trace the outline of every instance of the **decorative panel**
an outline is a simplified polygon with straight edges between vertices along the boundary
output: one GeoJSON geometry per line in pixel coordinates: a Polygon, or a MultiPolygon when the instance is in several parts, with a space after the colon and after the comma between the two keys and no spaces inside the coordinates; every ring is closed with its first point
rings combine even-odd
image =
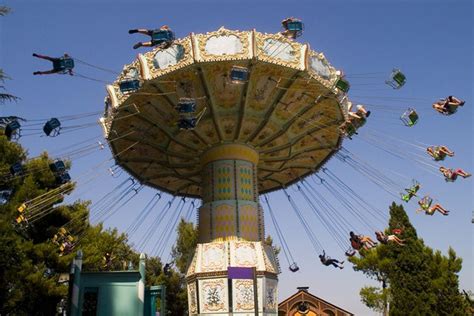
{"type": "Polygon", "coordinates": [[[277,285],[278,281],[276,279],[266,278],[265,279],[265,284],[264,303],[265,301],[264,310],[267,312],[276,313],[278,308],[278,298],[277,285]]]}
{"type": "Polygon", "coordinates": [[[247,242],[234,242],[234,251],[232,255],[235,266],[242,267],[253,267],[258,265],[258,261],[256,251],[255,244],[247,242]]]}
{"type": "Polygon", "coordinates": [[[293,67],[302,70],[304,69],[304,63],[302,63],[303,57],[305,52],[306,46],[286,38],[280,34],[269,34],[255,33],[255,39],[257,46],[257,58],[263,61],[277,64],[288,67],[293,67]]]}
{"type": "Polygon", "coordinates": [[[339,72],[333,67],[329,63],[325,57],[323,53],[318,53],[314,51],[309,50],[309,53],[307,57],[307,69],[310,74],[314,76],[319,78],[321,83],[327,87],[331,87],[334,83],[338,76],[339,72]]]}
{"type": "Polygon", "coordinates": [[[229,60],[249,59],[252,58],[252,32],[244,31],[244,32],[228,30],[224,28],[220,28],[219,30],[210,33],[193,35],[193,38],[196,49],[196,55],[195,57],[197,62],[206,61],[229,60]]]}
{"type": "Polygon", "coordinates": [[[145,54],[144,55],[146,59],[148,67],[149,67],[151,76],[154,78],[189,65],[193,63],[194,61],[192,50],[191,38],[187,38],[175,40],[173,44],[169,47],[164,49],[156,49],[145,54]]]}
{"type": "Polygon", "coordinates": [[[153,64],[155,68],[160,69],[165,69],[169,67],[177,64],[183,59],[185,55],[185,51],[183,46],[179,44],[173,45],[168,48],[161,50],[157,51],[153,57],[153,64]]]}
{"type": "Polygon", "coordinates": [[[236,166],[237,176],[236,174],[237,182],[237,200],[245,200],[256,201],[256,196],[255,191],[256,191],[254,179],[254,167],[252,163],[244,161],[236,161],[236,166]]]}
{"type": "Polygon", "coordinates": [[[239,216],[239,235],[240,237],[250,241],[255,241],[259,240],[259,227],[258,212],[258,208],[257,203],[253,203],[249,202],[248,204],[244,204],[240,201],[238,206],[239,212],[238,211],[239,216]]]}
{"type": "Polygon", "coordinates": [[[230,160],[222,160],[214,163],[213,177],[214,187],[214,200],[229,200],[234,199],[235,195],[234,165],[234,161],[230,160]]]}
{"type": "Polygon", "coordinates": [[[213,232],[213,238],[217,238],[229,236],[237,236],[236,213],[236,206],[235,201],[228,201],[231,203],[223,203],[221,204],[217,202],[213,204],[212,220],[213,232]]]}
{"type": "Polygon", "coordinates": [[[197,315],[198,311],[197,306],[197,298],[196,283],[194,282],[190,283],[189,283],[187,287],[188,293],[188,302],[189,314],[192,315],[197,315]]]}
{"type": "Polygon", "coordinates": [[[227,270],[227,264],[226,243],[207,243],[202,245],[200,272],[207,272],[222,271],[227,270]]]}
{"type": "Polygon", "coordinates": [[[223,313],[229,311],[228,304],[228,295],[227,278],[221,278],[219,279],[199,280],[200,295],[199,300],[201,313],[223,313]]]}
{"type": "Polygon", "coordinates": [[[245,280],[237,279],[233,281],[233,312],[249,312],[249,313],[253,312],[255,308],[254,303],[254,289],[253,280],[245,280]]]}

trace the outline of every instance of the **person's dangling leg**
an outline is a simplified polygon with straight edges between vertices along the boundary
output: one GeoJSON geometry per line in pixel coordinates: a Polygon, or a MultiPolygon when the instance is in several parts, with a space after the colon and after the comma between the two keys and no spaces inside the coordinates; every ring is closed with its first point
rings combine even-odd
{"type": "Polygon", "coordinates": [[[59,58],[54,58],[49,56],[36,54],[37,53],[33,53],[32,56],[38,58],[48,60],[53,62],[54,61],[58,59],[59,58]]]}
{"type": "Polygon", "coordinates": [[[32,74],[34,75],[40,75],[53,74],[58,73],[58,71],[53,69],[54,70],[44,71],[37,71],[32,74]]]}
{"type": "Polygon", "coordinates": [[[450,150],[445,146],[440,146],[440,151],[444,152],[447,155],[451,157],[455,156],[454,155],[454,152],[450,150]]]}
{"type": "Polygon", "coordinates": [[[465,171],[461,169],[456,169],[455,172],[456,173],[460,176],[464,178],[470,177],[471,175],[472,174],[468,173],[465,171]]]}
{"type": "Polygon", "coordinates": [[[131,34],[137,33],[151,36],[152,32],[152,30],[144,29],[132,29],[128,31],[130,35],[131,34]]]}
{"type": "Polygon", "coordinates": [[[143,43],[141,42],[136,43],[133,47],[133,49],[137,49],[143,45],[143,43]]]}
{"type": "Polygon", "coordinates": [[[449,211],[443,208],[440,204],[437,204],[432,207],[433,211],[437,211],[446,216],[447,215],[449,214],[449,211]]]}

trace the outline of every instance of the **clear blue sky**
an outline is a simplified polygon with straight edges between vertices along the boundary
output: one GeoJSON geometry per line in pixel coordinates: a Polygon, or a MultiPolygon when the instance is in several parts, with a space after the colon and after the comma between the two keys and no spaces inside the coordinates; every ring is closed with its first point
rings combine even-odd
{"type": "MultiPolygon", "coordinates": [[[[139,27],[153,28],[167,23],[180,38],[188,34],[217,30],[220,26],[243,30],[254,28],[263,32],[278,32],[282,18],[293,16],[301,18],[305,24],[305,34],[298,40],[310,43],[312,49],[322,52],[335,67],[344,70],[347,75],[378,72],[390,73],[392,67],[399,67],[407,74],[408,82],[404,88],[395,92],[383,84],[386,74],[376,78],[353,78],[350,96],[356,101],[378,105],[369,108],[373,113],[360,136],[344,142],[344,146],[374,167],[393,176],[393,171],[401,175],[399,179],[409,184],[412,177],[422,182],[424,192],[432,195],[451,212],[449,217],[416,215],[416,203],[408,204],[406,208],[412,222],[427,245],[445,252],[451,245],[465,261],[460,280],[461,288],[473,290],[473,234],[471,220],[473,209],[473,179],[460,179],[455,183],[445,183],[433,170],[407,159],[398,159],[366,142],[363,133],[381,131],[395,138],[378,138],[387,146],[399,146],[423,155],[422,151],[407,143],[446,144],[456,152],[455,157],[446,161],[447,166],[473,171],[473,51],[472,34],[473,9],[471,0],[436,1],[191,1],[5,1],[14,11],[8,16],[0,19],[0,66],[14,79],[6,83],[8,90],[22,98],[18,103],[2,106],[0,115],[18,115],[32,120],[103,110],[104,84],[68,76],[33,76],[32,71],[49,69],[50,63],[30,57],[33,52],[55,56],[67,52],[84,61],[117,71],[135,58],[137,51],[130,48],[140,37],[127,35],[127,29],[139,27]],[[442,117],[431,110],[432,100],[455,94],[466,100],[466,105],[454,116],[442,117]],[[414,128],[403,127],[397,117],[406,107],[416,107],[422,117],[414,128]],[[388,99],[403,97],[407,100],[388,99]]],[[[286,269],[285,258],[281,256],[283,272],[280,276],[280,300],[292,294],[297,286],[310,286],[310,291],[359,315],[373,314],[360,303],[358,291],[364,284],[374,284],[348,265],[343,271],[322,266],[281,192],[270,196],[289,245],[302,270],[294,275],[286,269]]],[[[349,167],[333,159],[326,166],[379,209],[386,209],[393,198],[349,167]]],[[[34,157],[44,150],[53,151],[101,134],[100,128],[95,126],[52,138],[32,136],[22,138],[21,142],[34,157]]],[[[73,197],[96,201],[126,177],[112,178],[106,171],[113,163],[107,163],[93,170],[97,176],[91,183],[79,183],[78,193],[73,197]]],[[[136,199],[109,219],[105,224],[123,231],[155,193],[145,188],[136,199]]],[[[72,177],[79,178],[93,167],[111,156],[106,149],[73,162],[72,177]]],[[[343,257],[332,238],[309,212],[307,205],[299,204],[314,226],[314,231],[332,257],[343,257]]],[[[113,81],[114,75],[77,65],[77,72],[102,80],[113,81]]],[[[274,236],[274,229],[267,214],[266,230],[274,236]]],[[[151,250],[159,235],[157,231],[146,250],[151,250]]],[[[143,234],[143,228],[131,240],[137,242],[143,234]]],[[[345,208],[333,200],[335,207],[345,214],[345,208]]],[[[360,233],[374,234],[363,229],[355,224],[360,233]]],[[[97,118],[90,117],[80,123],[94,122],[97,118]]]]}

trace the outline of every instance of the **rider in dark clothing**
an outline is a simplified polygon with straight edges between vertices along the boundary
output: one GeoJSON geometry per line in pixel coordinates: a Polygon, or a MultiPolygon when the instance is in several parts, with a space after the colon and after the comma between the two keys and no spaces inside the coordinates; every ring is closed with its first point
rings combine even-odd
{"type": "Polygon", "coordinates": [[[320,260],[322,263],[323,264],[327,266],[332,265],[337,268],[343,269],[343,265],[341,265],[345,262],[343,260],[342,262],[335,259],[333,259],[328,256],[326,256],[324,249],[322,255],[319,255],[320,260]]]}
{"type": "Polygon", "coordinates": [[[57,58],[33,53],[34,57],[51,61],[53,64],[53,68],[52,70],[44,71],[37,71],[32,74],[35,75],[40,75],[60,73],[63,74],[68,73],[69,75],[73,75],[74,61],[66,52],[62,57],[57,58]]]}

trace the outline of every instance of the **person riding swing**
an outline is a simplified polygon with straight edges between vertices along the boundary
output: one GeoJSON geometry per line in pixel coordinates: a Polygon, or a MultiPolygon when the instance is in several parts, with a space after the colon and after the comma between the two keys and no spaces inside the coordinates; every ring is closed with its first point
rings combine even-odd
{"type": "Polygon", "coordinates": [[[151,47],[158,46],[161,48],[167,48],[172,44],[175,39],[174,33],[167,25],[163,25],[158,29],[150,30],[152,29],[133,29],[129,30],[129,34],[137,33],[147,35],[150,37],[150,41],[146,42],[139,42],[134,45],[133,48],[136,49],[140,47],[151,47]]]}
{"type": "Polygon", "coordinates": [[[57,58],[33,53],[33,57],[34,57],[51,61],[53,65],[53,69],[52,70],[44,71],[37,71],[32,74],[34,75],[38,75],[53,74],[57,73],[60,74],[64,74],[68,73],[69,75],[73,75],[74,61],[66,52],[62,57],[57,58]]]}
{"type": "Polygon", "coordinates": [[[343,265],[344,261],[340,261],[336,259],[333,259],[328,256],[326,256],[325,252],[323,249],[323,254],[319,255],[320,260],[323,265],[328,266],[332,265],[333,266],[336,268],[344,269],[343,265]]]}

